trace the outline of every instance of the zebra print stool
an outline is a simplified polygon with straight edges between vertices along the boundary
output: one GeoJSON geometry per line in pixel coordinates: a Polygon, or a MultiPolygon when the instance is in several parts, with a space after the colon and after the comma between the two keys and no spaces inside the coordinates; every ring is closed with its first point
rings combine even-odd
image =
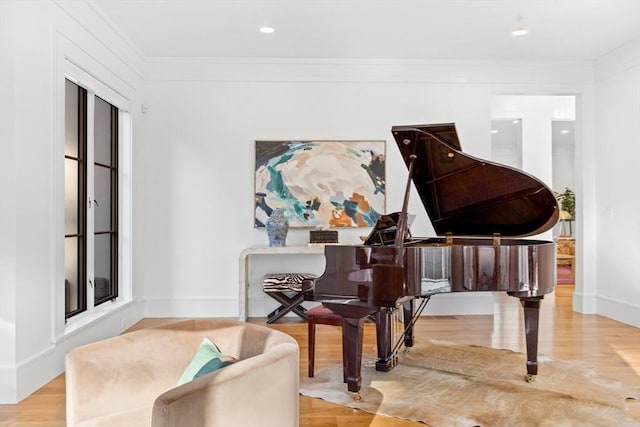
{"type": "Polygon", "coordinates": [[[263,278],[263,291],[269,296],[278,302],[280,306],[267,315],[267,323],[274,323],[280,319],[289,312],[293,312],[305,320],[307,320],[306,309],[300,305],[304,300],[302,293],[302,280],[316,278],[315,275],[307,273],[274,273],[272,274],[266,274],[263,278]]]}

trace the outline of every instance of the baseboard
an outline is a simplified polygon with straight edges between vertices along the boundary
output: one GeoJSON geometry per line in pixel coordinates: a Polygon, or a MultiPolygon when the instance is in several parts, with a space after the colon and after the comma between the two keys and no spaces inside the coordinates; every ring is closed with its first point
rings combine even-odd
{"type": "Polygon", "coordinates": [[[15,388],[17,377],[17,370],[13,367],[2,366],[4,367],[0,367],[0,404],[14,404],[18,402],[16,387],[15,388]]]}
{"type": "Polygon", "coordinates": [[[171,297],[154,297],[142,299],[144,310],[144,317],[213,317],[238,318],[238,299],[235,297],[191,297],[187,298],[171,297]]]}
{"type": "Polygon", "coordinates": [[[597,314],[597,299],[595,295],[591,295],[583,294],[578,292],[574,292],[572,298],[572,304],[573,310],[579,313],[584,314],[597,314]]]}
{"type": "Polygon", "coordinates": [[[17,397],[19,401],[26,397],[63,372],[64,372],[64,360],[67,352],[58,346],[51,345],[39,353],[20,363],[17,368],[17,376],[19,380],[17,383],[17,397]]]}
{"type": "Polygon", "coordinates": [[[131,304],[126,307],[104,316],[93,323],[85,326],[71,334],[58,337],[50,344],[38,352],[18,362],[16,367],[0,367],[0,404],[15,404],[31,394],[63,372],[66,354],[72,349],[79,346],[117,335],[139,319],[139,310],[137,304],[131,304]]]}
{"type": "Polygon", "coordinates": [[[640,306],[631,304],[625,301],[603,297],[597,297],[597,314],[601,315],[614,320],[636,327],[640,327],[640,306]]]}

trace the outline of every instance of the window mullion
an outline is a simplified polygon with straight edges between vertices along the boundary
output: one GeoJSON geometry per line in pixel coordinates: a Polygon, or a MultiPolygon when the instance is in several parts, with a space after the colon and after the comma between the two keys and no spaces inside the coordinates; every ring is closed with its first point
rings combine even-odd
{"type": "Polygon", "coordinates": [[[94,300],[95,278],[94,268],[95,254],[95,229],[94,212],[95,206],[94,175],[94,143],[95,139],[94,132],[95,98],[94,93],[89,93],[87,98],[87,151],[86,155],[87,175],[87,192],[86,237],[87,241],[86,254],[86,275],[87,279],[86,288],[86,295],[87,311],[91,311],[94,307],[94,300]]]}

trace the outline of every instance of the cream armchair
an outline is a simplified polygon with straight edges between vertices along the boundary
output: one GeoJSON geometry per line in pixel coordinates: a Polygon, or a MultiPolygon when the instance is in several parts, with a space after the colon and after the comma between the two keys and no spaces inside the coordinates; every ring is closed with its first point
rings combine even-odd
{"type": "Polygon", "coordinates": [[[299,346],[293,338],[281,332],[263,326],[220,319],[199,319],[176,322],[132,332],[77,348],[68,353],[66,360],[66,414],[68,427],[107,426],[199,427],[204,426],[238,427],[243,426],[280,427],[299,426],[299,346]],[[225,354],[237,358],[238,362],[179,386],[175,385],[193,357],[204,337],[211,339],[225,354]]]}

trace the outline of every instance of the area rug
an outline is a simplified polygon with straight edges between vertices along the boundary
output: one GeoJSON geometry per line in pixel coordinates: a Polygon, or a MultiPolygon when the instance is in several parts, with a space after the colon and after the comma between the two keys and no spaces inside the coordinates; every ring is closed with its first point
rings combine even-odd
{"type": "Polygon", "coordinates": [[[431,342],[416,345],[409,353],[400,353],[398,366],[389,372],[377,372],[371,363],[363,363],[360,401],[355,394],[348,392],[342,380],[342,366],[330,366],[318,371],[315,377],[301,379],[301,394],[372,413],[401,418],[439,427],[485,426],[489,427],[514,426],[640,426],[626,412],[625,399],[640,399],[640,390],[599,376],[580,362],[568,361],[539,361],[538,376],[533,383],[524,382],[526,355],[508,350],[499,350],[476,346],[431,342]]]}

